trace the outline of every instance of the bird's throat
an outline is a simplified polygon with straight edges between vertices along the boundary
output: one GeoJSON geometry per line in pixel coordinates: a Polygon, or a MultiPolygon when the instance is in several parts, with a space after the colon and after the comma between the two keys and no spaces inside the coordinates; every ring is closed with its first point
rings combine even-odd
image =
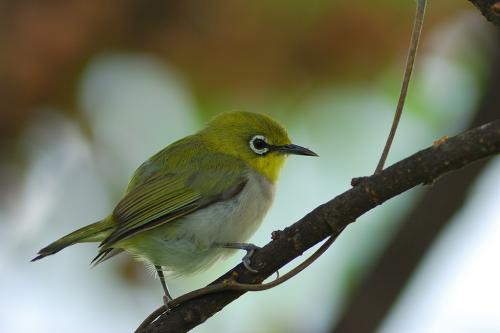
{"type": "Polygon", "coordinates": [[[275,155],[267,156],[264,158],[257,158],[250,161],[251,167],[261,174],[265,176],[270,182],[275,183],[279,176],[282,167],[283,167],[285,160],[286,156],[277,154],[275,155]]]}

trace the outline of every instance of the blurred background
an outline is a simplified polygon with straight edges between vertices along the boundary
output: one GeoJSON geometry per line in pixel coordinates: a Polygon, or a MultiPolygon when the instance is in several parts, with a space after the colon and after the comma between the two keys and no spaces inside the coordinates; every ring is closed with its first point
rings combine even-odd
{"type": "MultiPolygon", "coordinates": [[[[1,0],[0,5],[0,327],[0,332],[131,332],[161,302],[162,288],[152,274],[124,254],[91,270],[89,264],[96,253],[96,244],[77,245],[37,263],[28,262],[41,247],[72,230],[105,217],[118,201],[133,170],[148,157],[176,139],[196,131],[218,112],[238,109],[267,113],[287,126],[294,141],[318,152],[320,159],[290,158],[282,174],[273,208],[251,242],[262,245],[268,242],[272,231],[283,228],[350,187],[350,178],[372,174],[388,132],[398,94],[414,13],[415,1],[279,0],[270,1],[114,0],[29,1],[1,0]]],[[[433,187],[420,187],[402,195],[362,217],[341,235],[332,248],[307,270],[285,284],[271,290],[245,295],[193,331],[200,332],[500,332],[500,265],[500,159],[481,162],[439,180],[433,187]]],[[[429,4],[417,66],[402,120],[388,163],[394,162],[432,144],[433,140],[500,117],[500,34],[468,1],[441,0],[429,4]]],[[[169,281],[174,296],[204,286],[241,260],[238,254],[199,275],[169,281]]]]}

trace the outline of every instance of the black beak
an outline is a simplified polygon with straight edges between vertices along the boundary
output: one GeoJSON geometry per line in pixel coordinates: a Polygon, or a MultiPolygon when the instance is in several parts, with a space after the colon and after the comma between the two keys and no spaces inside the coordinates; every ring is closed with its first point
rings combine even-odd
{"type": "Polygon", "coordinates": [[[279,146],[274,146],[273,149],[279,153],[283,154],[311,156],[318,156],[317,154],[310,150],[306,148],[293,144],[289,144],[285,145],[279,146]]]}

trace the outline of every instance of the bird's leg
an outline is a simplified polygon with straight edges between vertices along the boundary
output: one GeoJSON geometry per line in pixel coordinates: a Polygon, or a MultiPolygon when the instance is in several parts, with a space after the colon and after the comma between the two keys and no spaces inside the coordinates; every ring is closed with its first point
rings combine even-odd
{"type": "Polygon", "coordinates": [[[242,258],[242,262],[246,269],[254,273],[257,273],[258,271],[254,269],[250,266],[251,258],[255,251],[256,250],[260,249],[260,247],[250,243],[224,243],[217,245],[220,247],[224,248],[237,249],[244,250],[248,253],[242,258]]]}
{"type": "Polygon", "coordinates": [[[164,296],[163,298],[164,304],[168,309],[168,303],[173,300],[172,296],[171,296],[167,286],[162,268],[163,267],[159,265],[155,265],[155,268],[156,270],[161,283],[164,291],[164,296]]]}

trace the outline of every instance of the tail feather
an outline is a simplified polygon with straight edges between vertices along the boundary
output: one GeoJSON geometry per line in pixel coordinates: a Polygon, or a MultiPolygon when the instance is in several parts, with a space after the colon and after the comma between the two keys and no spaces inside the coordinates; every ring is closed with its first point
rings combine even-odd
{"type": "Polygon", "coordinates": [[[65,248],[69,246],[77,243],[86,242],[101,241],[108,235],[112,228],[105,220],[104,220],[89,225],[79,229],[55,241],[47,246],[43,248],[39,251],[37,256],[31,260],[32,262],[36,261],[45,257],[56,253],[65,248]]]}
{"type": "Polygon", "coordinates": [[[123,249],[115,248],[106,248],[108,249],[101,250],[98,254],[91,262],[92,267],[94,267],[99,264],[123,252],[124,251],[123,249]]]}

